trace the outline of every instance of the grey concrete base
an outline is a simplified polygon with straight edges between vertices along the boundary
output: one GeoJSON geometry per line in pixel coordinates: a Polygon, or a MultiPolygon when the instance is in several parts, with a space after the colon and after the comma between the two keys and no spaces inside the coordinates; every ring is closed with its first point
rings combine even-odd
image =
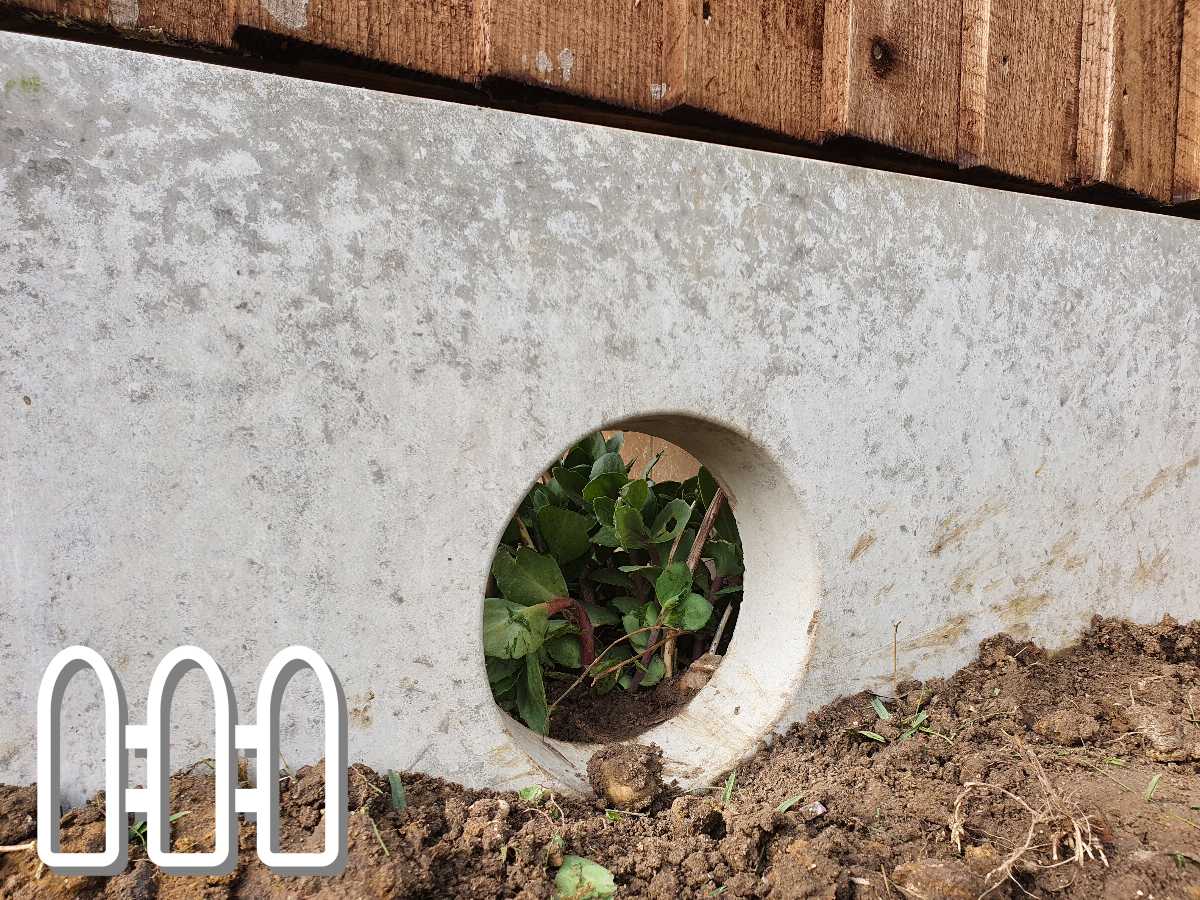
{"type": "MultiPolygon", "coordinates": [[[[494,709],[483,672],[479,601],[494,543],[519,496],[550,457],[587,430],[625,420],[679,442],[711,466],[733,494],[747,549],[746,609],[726,664],[684,715],[654,730],[674,776],[703,782],[753,749],[755,741],[838,694],[890,682],[895,621],[903,676],[944,675],[967,661],[981,638],[1006,629],[1056,647],[1074,638],[1093,614],[1195,618],[1200,567],[1200,302],[1197,224],[655,137],[339,88],[95,47],[0,35],[0,583],[0,781],[32,779],[35,692],[45,663],[67,643],[99,649],[123,678],[136,722],[155,662],[181,642],[203,645],[229,671],[244,719],[266,660],[290,642],[313,646],[341,676],[351,708],[350,756],[381,768],[417,768],[475,785],[578,784],[586,748],[537,741],[494,709]]],[[[77,792],[98,785],[103,761],[87,750],[100,720],[89,683],[80,682],[70,717],[64,783],[77,792]]],[[[320,754],[319,710],[302,689],[285,717],[285,757],[293,767],[320,754]]],[[[176,764],[205,754],[205,707],[176,701],[176,764]]]]}

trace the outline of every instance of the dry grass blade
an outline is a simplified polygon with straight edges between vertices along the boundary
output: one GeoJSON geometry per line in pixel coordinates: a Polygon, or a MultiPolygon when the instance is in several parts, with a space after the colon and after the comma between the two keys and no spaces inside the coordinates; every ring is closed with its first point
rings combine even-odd
{"type": "Polygon", "coordinates": [[[1042,796],[1036,807],[1024,798],[1004,788],[984,782],[967,782],[956,798],[949,822],[950,837],[960,853],[966,828],[965,804],[971,794],[977,791],[989,791],[1001,794],[1019,805],[1029,814],[1030,820],[1022,840],[1015,842],[1012,851],[984,878],[988,888],[984,897],[1007,879],[1015,880],[1012,873],[1018,865],[1047,869],[1070,863],[1081,865],[1088,859],[1100,861],[1106,868],[1108,864],[1101,841],[1093,829],[1091,817],[1083,813],[1079,806],[1055,787],[1037,756],[1017,738],[1009,736],[1018,754],[1030,767],[1038,783],[1042,796]],[[1036,840],[1040,830],[1048,835],[1051,858],[1050,862],[1040,862],[1033,856],[1038,849],[1047,845],[1036,840]]]}

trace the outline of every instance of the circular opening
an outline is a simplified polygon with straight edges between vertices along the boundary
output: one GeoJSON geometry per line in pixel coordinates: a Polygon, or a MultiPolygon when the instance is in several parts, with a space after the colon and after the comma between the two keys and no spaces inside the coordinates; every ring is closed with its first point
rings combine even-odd
{"type": "Polygon", "coordinates": [[[743,555],[737,522],[724,490],[709,470],[684,449],[651,434],[608,430],[593,432],[560,453],[532,484],[503,532],[485,589],[483,635],[487,673],[495,702],[534,732],[562,740],[605,743],[633,738],[677,714],[711,680],[732,640],[742,599],[743,555]]]}
{"type": "MultiPolygon", "coordinates": [[[[721,658],[696,677],[698,692],[689,692],[667,710],[668,719],[634,724],[627,734],[651,725],[636,738],[663,748],[665,773],[687,787],[705,782],[747,755],[785,714],[790,704],[799,701],[798,690],[810,651],[820,589],[817,555],[799,495],[781,460],[787,448],[763,446],[735,428],[691,415],[665,412],[608,422],[601,429],[605,441],[616,432],[625,432],[629,446],[622,446],[620,473],[611,458],[600,465],[596,477],[612,464],[616,494],[598,484],[588,491],[589,498],[603,497],[612,502],[614,530],[618,502],[629,508],[641,499],[642,487],[627,487],[666,442],[680,449],[666,453],[650,472],[651,490],[671,481],[681,485],[679,498],[671,496],[673,488],[662,490],[663,497],[689,502],[682,486],[691,475],[681,467],[689,464],[710,474],[708,488],[699,487],[691,502],[705,508],[688,510],[685,529],[700,530],[701,517],[719,488],[727,515],[736,530],[718,529],[716,540],[737,539],[739,553],[725,559],[725,572],[740,568],[717,592],[741,578],[739,589],[709,600],[703,579],[712,577],[707,563],[697,563],[703,574],[675,594],[670,583],[662,586],[663,597],[687,597],[688,624],[701,621],[705,607],[690,596],[698,593],[713,608],[706,622],[696,629],[675,628],[675,672],[688,669],[696,658],[696,636],[707,633],[710,643],[726,603],[724,596],[735,600],[718,646],[721,658]],[[636,455],[632,471],[623,468],[636,455]],[[635,450],[654,448],[650,456],[635,450]]],[[[522,636],[523,625],[512,621],[537,603],[511,605],[517,596],[505,597],[495,573],[489,579],[484,614],[484,646],[492,692],[509,711],[498,715],[511,740],[543,774],[568,786],[585,787],[587,759],[601,742],[614,738],[604,732],[558,731],[570,740],[555,740],[554,713],[543,726],[536,711],[525,717],[516,694],[519,679],[531,677],[527,668],[516,664],[536,641],[543,623],[556,618],[568,623],[556,630],[579,629],[563,602],[532,612],[532,639],[522,636]],[[539,727],[531,731],[520,719],[524,718],[539,727]]],[[[529,566],[516,565],[523,545],[527,564],[535,557],[551,555],[550,539],[539,549],[535,535],[524,536],[514,518],[532,507],[528,495],[520,498],[496,558],[509,592],[542,590],[542,595],[524,595],[521,600],[551,603],[561,591],[550,569],[529,581],[529,566]]],[[[580,485],[564,471],[584,466],[583,456],[569,457],[580,442],[593,441],[593,451],[600,451],[598,439],[587,435],[568,445],[573,449],[545,466],[552,479],[559,468],[572,492],[580,485]]],[[[562,526],[553,541],[574,540],[580,547],[579,524],[562,512],[544,513],[548,530],[557,519],[562,526]]],[[[640,517],[644,529],[660,528],[650,539],[675,530],[677,519],[660,520],[658,510],[650,522],[640,517]]],[[[587,533],[589,547],[608,518],[608,503],[604,503],[587,533]]],[[[661,549],[653,590],[647,586],[648,598],[658,602],[658,579],[666,570],[661,549]]],[[[642,666],[640,662],[623,665],[618,678],[644,668],[643,681],[651,675],[649,664],[642,666]]],[[[625,511],[626,536],[638,533],[638,519],[625,511]]],[[[580,504],[559,503],[552,507],[587,517],[580,504]]],[[[558,691],[559,679],[547,679],[543,670],[542,687],[552,684],[545,706],[558,691]]],[[[654,565],[634,559],[611,567],[629,577],[637,571],[621,571],[621,566],[654,565]]],[[[592,452],[584,488],[594,481],[592,470],[602,453],[592,452]]],[[[572,649],[554,648],[572,663],[575,644],[562,641],[572,649]]],[[[536,694],[536,676],[520,690],[536,694]]],[[[592,679],[586,675],[575,691],[590,689],[592,679]]],[[[537,478],[543,491],[554,491],[544,476],[537,478]]],[[[622,611],[617,636],[627,635],[622,611]]],[[[700,557],[715,561],[717,554],[702,550],[700,557]]],[[[581,667],[571,670],[575,681],[587,670],[581,667]]],[[[609,602],[624,594],[609,593],[603,595],[609,602]]],[[[530,696],[524,696],[525,713],[530,713],[530,696]]],[[[598,657],[608,645],[593,646],[598,657]]],[[[618,684],[609,689],[630,694],[618,684]]],[[[563,700],[555,713],[568,707],[563,700]]],[[[672,610],[682,608],[678,598],[672,610]]]]}

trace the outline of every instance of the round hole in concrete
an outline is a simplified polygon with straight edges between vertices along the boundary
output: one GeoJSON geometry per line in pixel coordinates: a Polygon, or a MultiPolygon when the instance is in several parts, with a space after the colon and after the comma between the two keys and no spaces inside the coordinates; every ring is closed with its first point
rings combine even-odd
{"type": "MultiPolygon", "coordinates": [[[[725,425],[691,415],[668,413],[634,417],[605,423],[602,431],[633,433],[673,444],[706,466],[726,493],[740,532],[744,564],[742,601],[735,634],[723,644],[724,655],[708,683],[681,709],[636,737],[639,742],[658,744],[664,751],[665,777],[678,779],[685,787],[706,783],[748,755],[784,716],[795,699],[810,652],[821,583],[814,545],[798,492],[771,453],[747,435],[725,425]]],[[[513,743],[527,754],[535,767],[566,786],[586,787],[586,761],[600,744],[583,740],[560,740],[536,734],[497,708],[496,713],[513,743]]]]}

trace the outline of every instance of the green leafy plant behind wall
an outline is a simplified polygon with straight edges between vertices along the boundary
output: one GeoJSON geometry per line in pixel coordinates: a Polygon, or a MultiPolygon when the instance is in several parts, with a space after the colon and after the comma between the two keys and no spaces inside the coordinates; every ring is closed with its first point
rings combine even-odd
{"type": "Polygon", "coordinates": [[[538,733],[547,734],[553,709],[547,696],[561,698],[574,689],[603,694],[618,688],[628,691],[649,688],[690,664],[681,649],[680,638],[690,635],[690,655],[697,658],[706,648],[702,637],[715,630],[718,611],[740,603],[743,563],[737,524],[720,488],[706,468],[687,481],[656,483],[651,476],[661,453],[634,475],[637,460],[626,463],[620,454],[623,438],[619,433],[606,438],[598,431],[576,444],[529,491],[505,531],[495,557],[484,606],[483,633],[488,677],[497,703],[538,733]]]}

